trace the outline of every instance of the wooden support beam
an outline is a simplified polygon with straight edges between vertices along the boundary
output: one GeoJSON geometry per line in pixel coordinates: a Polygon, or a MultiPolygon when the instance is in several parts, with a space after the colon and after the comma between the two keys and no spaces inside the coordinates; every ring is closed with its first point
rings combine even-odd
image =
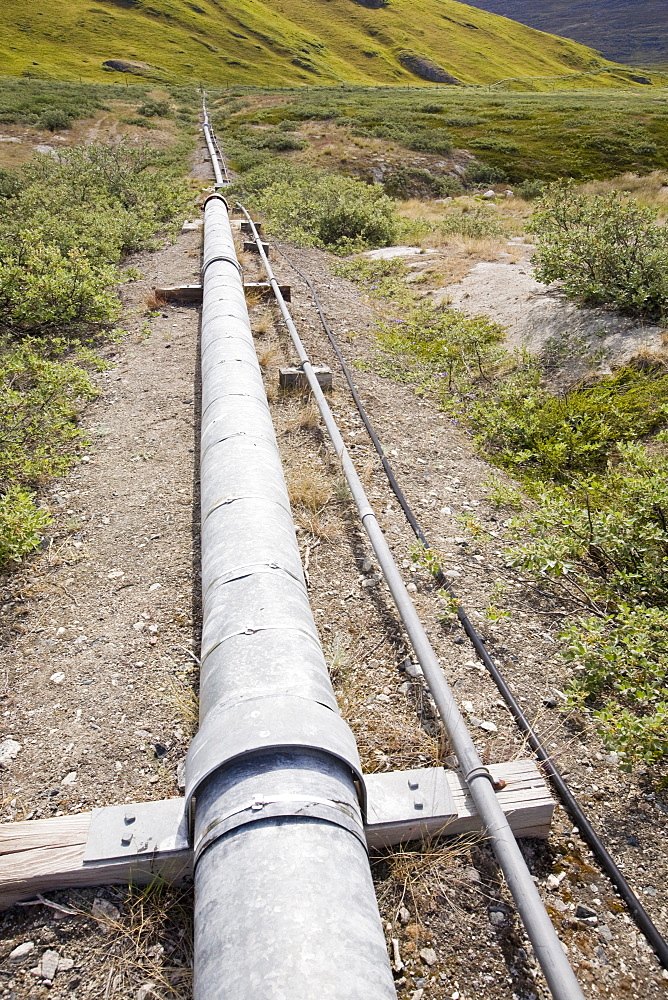
{"type": "Polygon", "coordinates": [[[171,303],[201,304],[203,292],[201,284],[159,287],[154,288],[154,293],[156,300],[160,302],[171,303]]]}
{"type": "MultiPolygon", "coordinates": [[[[244,289],[247,294],[254,294],[265,300],[272,298],[273,292],[269,282],[249,282],[244,284],[244,289]]],[[[291,301],[291,285],[279,284],[279,288],[286,302],[291,301]]]]}
{"type": "MultiPolygon", "coordinates": [[[[192,854],[188,844],[183,798],[130,805],[114,806],[74,815],[0,825],[0,910],[41,893],[66,888],[129,883],[148,884],[156,875],[176,884],[192,872],[192,854]]],[[[430,767],[414,771],[367,775],[368,808],[367,841],[372,849],[426,837],[458,835],[480,831],[481,823],[460,773],[430,767]]],[[[545,782],[533,760],[524,759],[488,767],[493,776],[506,784],[496,793],[516,836],[546,838],[555,806],[545,782]]]]}
{"type": "MultiPolygon", "coordinates": [[[[243,248],[244,252],[259,253],[258,245],[255,240],[246,240],[243,244],[243,248]]],[[[270,244],[262,242],[262,247],[266,255],[269,256],[270,252],[270,244]]]]}
{"type": "MultiPolygon", "coordinates": [[[[306,375],[300,367],[287,367],[279,369],[279,385],[281,389],[308,389],[308,381],[306,375]]],[[[313,370],[322,391],[331,391],[333,383],[333,379],[331,369],[325,366],[314,366],[313,370]]]]}

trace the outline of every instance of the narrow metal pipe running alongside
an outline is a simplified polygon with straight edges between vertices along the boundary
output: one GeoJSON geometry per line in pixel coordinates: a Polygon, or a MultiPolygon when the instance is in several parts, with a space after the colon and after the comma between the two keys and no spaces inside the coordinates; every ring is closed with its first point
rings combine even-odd
{"type": "Polygon", "coordinates": [[[206,202],[203,269],[201,482],[203,627],[199,731],[191,746],[186,764],[186,798],[192,807],[195,874],[195,1000],[393,1000],[396,996],[366,852],[360,795],[363,784],[354,738],[338,711],[307,595],[280,458],[255,350],[225,200],[216,194],[206,202]]]}
{"type": "Polygon", "coordinates": [[[256,229],[248,212],[240,205],[249,223],[275,297],[335,450],[340,459],[350,490],[388,586],[413,647],[459,763],[460,768],[506,880],[553,996],[557,1000],[584,1000],[583,994],[548,915],[505,815],[497,799],[492,776],[482,762],[428,637],[418,615],[353,464],[326,398],[319,385],[312,366],[278,285],[256,229]]]}

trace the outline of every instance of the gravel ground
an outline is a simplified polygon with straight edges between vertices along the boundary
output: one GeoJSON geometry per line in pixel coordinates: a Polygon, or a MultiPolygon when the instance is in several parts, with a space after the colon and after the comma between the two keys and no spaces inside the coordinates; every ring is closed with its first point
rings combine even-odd
{"type": "MultiPolygon", "coordinates": [[[[199,622],[197,528],[197,309],[169,307],[148,318],[145,306],[153,285],[196,281],[200,234],[189,232],[162,251],[130,261],[144,277],[123,287],[129,336],[107,350],[111,367],[99,377],[101,396],[83,415],[92,445],[81,461],[49,494],[57,519],[49,544],[17,576],[3,581],[3,739],[15,739],[22,749],[2,770],[3,821],[71,813],[100,805],[178,795],[177,769],[195,725],[194,685],[199,622]]],[[[504,565],[503,515],[486,500],[491,468],[477,457],[463,430],[408,388],[374,374],[373,307],[350,282],[332,276],[326,253],[289,249],[315,281],[348,360],[368,363],[355,374],[366,405],[428,535],[441,552],[462,601],[621,867],[664,933],[668,930],[668,866],[663,848],[668,806],[640,774],[622,774],[592,732],[557,710],[565,674],[555,636],[566,609],[504,565]],[[510,619],[491,623],[484,614],[498,580],[507,588],[510,619]],[[479,539],[467,534],[457,516],[473,512],[485,529],[479,539]]],[[[450,757],[427,692],[402,669],[410,650],[342,483],[340,470],[307,396],[277,390],[278,369],[294,355],[272,309],[257,303],[251,313],[294,507],[313,606],[344,714],[357,735],[367,771],[427,765],[450,757]]],[[[488,847],[479,837],[378,854],[372,861],[389,944],[396,939],[401,962],[395,965],[399,995],[414,1000],[544,997],[548,994],[488,847]]],[[[13,908],[1,916],[0,997],[189,997],[191,898],[186,890],[113,889],[52,893],[49,900],[76,912],[63,915],[44,905],[13,908]],[[55,952],[64,960],[50,987],[43,979],[44,953],[55,952]]],[[[293,285],[294,314],[314,361],[331,364],[335,375],[332,405],[443,667],[468,715],[484,760],[508,761],[526,752],[504,705],[415,555],[409,530],[382,477],[303,285],[281,257],[274,257],[278,277],[293,285]]],[[[655,998],[665,995],[665,976],[560,808],[548,842],[525,841],[522,847],[587,996],[655,998]]],[[[261,278],[256,258],[243,255],[247,281],[261,278]]]]}

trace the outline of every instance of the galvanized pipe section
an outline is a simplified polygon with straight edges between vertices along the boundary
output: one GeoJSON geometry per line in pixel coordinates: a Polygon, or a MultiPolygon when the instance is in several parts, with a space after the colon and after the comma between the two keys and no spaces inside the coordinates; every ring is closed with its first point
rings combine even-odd
{"type": "Polygon", "coordinates": [[[221,170],[220,161],[215,149],[214,143],[214,139],[211,126],[209,122],[208,113],[206,107],[205,96],[204,94],[202,103],[203,113],[203,124],[202,128],[207,146],[214,174],[216,187],[225,186],[226,182],[221,170]]]}
{"type": "Polygon", "coordinates": [[[355,469],[326,398],[320,387],[251,218],[244,208],[276,299],[334,447],[341,461],[345,476],[380,566],[412,644],[475,804],[555,1000],[584,1000],[582,992],[543,904],[505,815],[496,798],[492,777],[482,762],[405,585],[355,469]]]}
{"type": "Polygon", "coordinates": [[[195,868],[195,1000],[394,1000],[396,995],[368,863],[358,789],[362,786],[359,760],[352,734],[339,715],[307,595],[285,481],[256,355],[225,200],[215,195],[206,202],[203,270],[201,467],[203,632],[199,731],[188,753],[185,794],[192,807],[195,868]]]}

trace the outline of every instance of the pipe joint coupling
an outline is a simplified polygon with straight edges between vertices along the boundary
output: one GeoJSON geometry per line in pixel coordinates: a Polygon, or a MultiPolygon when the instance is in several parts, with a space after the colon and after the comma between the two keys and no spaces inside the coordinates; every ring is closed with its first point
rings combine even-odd
{"type": "Polygon", "coordinates": [[[208,712],[191,744],[186,760],[186,811],[191,815],[193,802],[205,781],[217,772],[224,770],[240,760],[271,752],[315,751],[335,759],[346,765],[356,787],[362,819],[366,819],[366,796],[361,764],[353,734],[343,719],[331,709],[319,703],[292,696],[278,696],[254,699],[223,708],[214,707],[208,712]]]}

